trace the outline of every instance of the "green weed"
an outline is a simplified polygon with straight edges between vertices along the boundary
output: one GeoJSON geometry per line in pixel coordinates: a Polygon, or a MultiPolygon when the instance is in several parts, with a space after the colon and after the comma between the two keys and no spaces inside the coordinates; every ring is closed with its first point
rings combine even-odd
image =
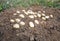
{"type": "Polygon", "coordinates": [[[28,7],[35,4],[38,5],[42,5],[48,7],[60,8],[60,0],[2,0],[2,3],[0,0],[0,2],[2,5],[0,7],[0,11],[2,8],[5,9],[11,7],[21,6],[22,7],[28,7]]]}

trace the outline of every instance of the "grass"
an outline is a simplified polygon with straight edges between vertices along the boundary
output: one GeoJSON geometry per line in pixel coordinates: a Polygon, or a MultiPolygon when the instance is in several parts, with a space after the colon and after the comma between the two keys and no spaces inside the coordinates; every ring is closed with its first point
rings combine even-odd
{"type": "Polygon", "coordinates": [[[1,0],[0,3],[0,11],[2,9],[6,9],[6,8],[19,6],[24,7],[28,7],[35,4],[38,5],[42,5],[48,7],[60,8],[60,0],[1,0]]]}

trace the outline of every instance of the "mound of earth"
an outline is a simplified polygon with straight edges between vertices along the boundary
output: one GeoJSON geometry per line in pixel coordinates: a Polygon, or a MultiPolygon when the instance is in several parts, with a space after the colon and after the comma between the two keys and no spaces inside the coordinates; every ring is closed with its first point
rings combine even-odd
{"type": "MultiPolygon", "coordinates": [[[[55,8],[44,8],[44,7],[40,7],[40,6],[33,6],[28,8],[20,8],[20,7],[17,7],[17,8],[11,8],[3,11],[0,13],[0,41],[60,41],[60,9],[55,9],[55,8]],[[41,11],[40,13],[46,14],[45,15],[53,15],[53,18],[50,18],[45,20],[40,17],[44,17],[45,16],[37,17],[37,16],[36,17],[33,17],[31,16],[30,18],[29,15],[34,15],[34,14],[29,14],[29,15],[27,15],[23,12],[25,9],[27,12],[28,10],[32,10],[33,12],[38,12],[38,11],[41,11]],[[31,25],[29,25],[29,22],[33,22],[31,25]],[[39,20],[35,23],[34,21],[36,20],[39,20]],[[18,24],[18,26],[16,25],[15,27],[14,24],[18,24]],[[24,14],[19,17],[20,14],[24,14]],[[21,21],[20,23],[19,21],[21,21]],[[17,18],[17,21],[16,21],[17,18]],[[19,20],[19,19],[21,19],[19,20]],[[38,23],[36,24],[36,23],[38,23]],[[12,19],[12,20],[11,19],[12,19]],[[11,21],[10,21],[11,20],[11,21]],[[33,23],[34,23],[34,24],[33,23]],[[31,25],[32,25],[32,26],[31,25]],[[31,26],[31,27],[30,26],[31,26]]],[[[39,15],[38,16],[39,16],[39,15]]]]}

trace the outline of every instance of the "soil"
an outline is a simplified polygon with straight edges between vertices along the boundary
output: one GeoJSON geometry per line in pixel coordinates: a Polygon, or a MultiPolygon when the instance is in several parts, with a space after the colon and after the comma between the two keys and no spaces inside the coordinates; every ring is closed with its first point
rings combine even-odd
{"type": "Polygon", "coordinates": [[[39,6],[32,6],[28,8],[22,8],[18,7],[16,8],[12,8],[5,10],[0,13],[0,41],[60,41],[60,9],[52,8],[47,8],[39,6]],[[29,19],[29,17],[25,15],[27,17],[23,19],[21,19],[21,20],[27,23],[26,24],[25,26],[20,26],[20,28],[19,29],[13,28],[13,24],[14,24],[16,23],[11,23],[10,20],[11,19],[19,18],[18,15],[14,16],[13,15],[16,11],[17,10],[18,10],[22,12],[20,13],[24,13],[20,10],[24,10],[23,9],[27,10],[30,9],[34,11],[35,12],[40,11],[38,10],[42,11],[46,11],[45,15],[46,14],[47,15],[51,14],[55,16],[53,18],[46,21],[44,21],[39,18],[38,17],[33,19],[29,19]],[[36,23],[34,28],[29,28],[29,23],[28,25],[29,21],[33,21],[33,23],[35,19],[39,20],[39,23],[41,24],[37,25],[36,23]]]}

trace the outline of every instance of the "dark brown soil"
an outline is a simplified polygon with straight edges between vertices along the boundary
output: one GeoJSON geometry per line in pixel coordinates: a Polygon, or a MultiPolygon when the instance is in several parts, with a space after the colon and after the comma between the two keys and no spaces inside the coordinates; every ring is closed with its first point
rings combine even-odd
{"type": "MultiPolygon", "coordinates": [[[[25,19],[21,19],[26,22],[26,25],[25,26],[21,26],[21,28],[17,29],[13,28],[13,24],[15,23],[11,23],[10,20],[10,19],[19,18],[18,16],[13,16],[13,13],[17,11],[15,10],[20,10],[20,11],[25,8],[19,8],[21,7],[15,8],[13,8],[5,10],[4,11],[0,13],[0,41],[60,41],[60,9],[50,8],[46,8],[38,6],[34,6],[30,7],[24,10],[32,9],[32,10],[37,12],[37,11],[41,10],[41,11],[45,10],[46,11],[46,15],[52,14],[53,16],[54,14],[54,18],[52,19],[50,19],[46,21],[41,20],[39,19],[41,18],[29,19],[27,15],[25,19]],[[38,22],[43,22],[39,24],[40,25],[35,24],[35,28],[29,28],[28,22],[30,21],[34,21],[36,19],[40,21],[38,22]],[[19,36],[18,36],[15,34],[19,34],[19,36]]],[[[21,11],[21,13],[22,13],[22,12],[21,11]]]]}

